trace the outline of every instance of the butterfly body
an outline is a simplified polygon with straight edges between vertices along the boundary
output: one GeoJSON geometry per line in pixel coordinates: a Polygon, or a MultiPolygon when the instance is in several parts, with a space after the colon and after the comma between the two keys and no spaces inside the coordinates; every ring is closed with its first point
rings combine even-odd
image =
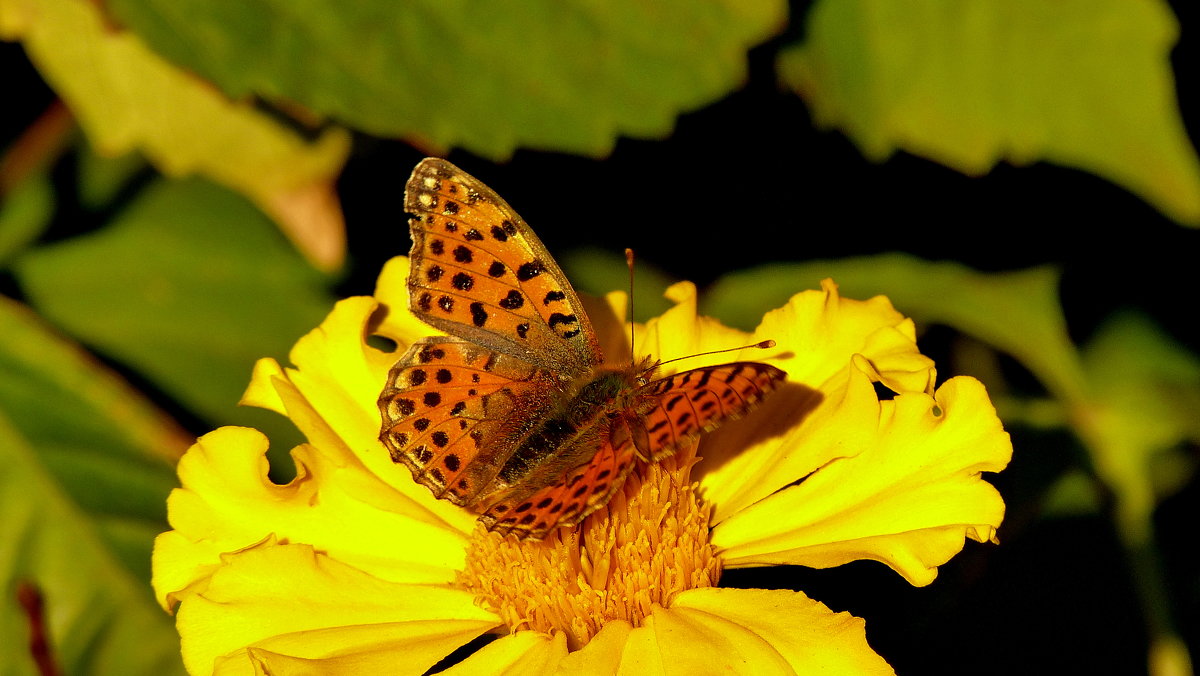
{"type": "Polygon", "coordinates": [[[424,321],[450,335],[415,342],[391,370],[378,402],[383,421],[380,438],[396,463],[404,464],[434,495],[476,511],[487,527],[535,539],[560,526],[574,524],[609,501],[638,459],[654,461],[723,421],[743,414],[784,379],[783,371],[755,362],[738,362],[655,378],[655,361],[619,366],[605,364],[596,335],[574,290],[531,229],[489,188],[442,159],[422,160],[406,186],[406,208],[411,214],[410,310],[424,321]]]}

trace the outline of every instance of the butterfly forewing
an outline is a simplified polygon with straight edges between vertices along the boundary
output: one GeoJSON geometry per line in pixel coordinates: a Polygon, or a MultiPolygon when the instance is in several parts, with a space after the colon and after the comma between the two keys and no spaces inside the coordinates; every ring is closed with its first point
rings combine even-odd
{"type": "Polygon", "coordinates": [[[443,160],[429,157],[417,166],[406,186],[406,209],[415,215],[409,222],[413,240],[409,284],[411,309],[420,319],[449,333],[500,352],[518,356],[565,377],[577,376],[601,361],[599,346],[584,309],[568,281],[531,229],[502,199],[482,183],[443,160]]]}
{"type": "Polygon", "coordinates": [[[678,373],[652,382],[642,387],[638,392],[640,417],[632,420],[634,441],[642,455],[648,460],[654,461],[671,454],[684,442],[694,439],[703,432],[710,431],[725,421],[742,416],[782,382],[787,374],[769,365],[753,362],[737,362],[716,366],[704,367],[678,373]]]}
{"type": "Polygon", "coordinates": [[[460,340],[448,338],[428,338],[414,344],[391,372],[378,402],[383,420],[381,438],[393,460],[406,465],[413,473],[415,480],[431,489],[436,497],[442,497],[465,506],[488,487],[512,446],[505,431],[511,427],[514,411],[534,412],[549,405],[550,380],[546,373],[527,363],[460,340]]]}

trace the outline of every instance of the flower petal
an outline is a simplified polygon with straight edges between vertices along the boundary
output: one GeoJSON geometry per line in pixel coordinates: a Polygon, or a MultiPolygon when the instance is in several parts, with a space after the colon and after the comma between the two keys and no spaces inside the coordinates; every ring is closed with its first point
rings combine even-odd
{"type": "Polygon", "coordinates": [[[374,296],[387,311],[375,328],[377,333],[396,341],[400,345],[406,346],[421,338],[432,335],[441,335],[440,331],[420,321],[409,309],[408,277],[409,273],[409,258],[405,256],[397,256],[386,262],[377,281],[374,296]]]}
{"type": "MultiPolygon", "coordinates": [[[[474,517],[446,501],[434,500],[428,489],[415,483],[408,469],[392,461],[378,438],[381,422],[376,402],[386,380],[387,372],[400,355],[370,347],[365,340],[370,322],[379,305],[372,298],[358,297],[339,301],[320,326],[300,339],[289,354],[295,368],[284,369],[272,360],[261,360],[256,364],[251,382],[241,403],[260,406],[286,414],[311,443],[330,454],[341,454],[348,463],[354,458],[402,494],[450,527],[465,533],[473,527],[474,517]]],[[[407,271],[407,258],[394,259],[385,270],[394,275],[407,271]]],[[[387,336],[397,341],[401,353],[412,336],[398,333],[387,336]]],[[[433,334],[435,330],[422,326],[421,335],[433,334]]],[[[396,326],[407,326],[403,320],[398,319],[391,323],[396,326]]],[[[401,317],[403,313],[389,313],[389,317],[401,317]]]]}
{"type": "MultiPolygon", "coordinates": [[[[918,352],[913,325],[880,296],[864,302],[840,297],[834,284],[826,279],[821,290],[798,293],[785,306],[767,314],[753,336],[740,338],[746,343],[771,339],[777,343],[771,350],[742,350],[735,358],[768,362],[788,372],[787,382],[743,420],[730,422],[701,441],[700,454],[705,458],[695,473],[705,488],[705,499],[714,504],[716,521],[800,479],[827,462],[845,453],[853,444],[803,445],[798,441],[836,426],[837,434],[854,434],[868,414],[873,420],[877,412],[854,408],[839,411],[844,399],[873,403],[877,399],[873,387],[859,388],[850,381],[848,363],[855,360],[871,377],[896,391],[927,391],[934,375],[933,362],[918,352]],[[808,453],[819,448],[825,453],[808,453]]],[[[673,326],[673,331],[721,335],[697,320],[692,327],[673,326]]],[[[710,359],[730,361],[729,355],[712,355],[710,359]]],[[[703,344],[702,349],[715,349],[715,345],[703,344]]]]}
{"type": "Polygon", "coordinates": [[[201,437],[178,464],[182,487],[173,491],[168,501],[169,521],[176,530],[160,535],[155,545],[153,583],[160,602],[168,609],[186,588],[207,578],[219,565],[221,554],[237,551],[271,537],[310,544],[342,561],[390,582],[449,583],[463,564],[466,539],[461,532],[449,528],[367,471],[355,460],[325,454],[308,445],[292,451],[298,467],[297,477],[287,485],[276,485],[267,478],[267,439],[254,429],[226,427],[201,437]]]}
{"type": "MultiPolygon", "coordinates": [[[[605,624],[591,640],[579,650],[572,652],[560,663],[559,674],[564,675],[616,674],[621,666],[626,644],[633,629],[629,622],[622,620],[611,620],[605,624]]],[[[642,671],[638,673],[648,674],[653,672],[642,671]]]]}
{"type": "Polygon", "coordinates": [[[845,612],[836,613],[799,592],[775,590],[703,588],[685,592],[676,597],[669,609],[656,609],[650,618],[657,636],[667,673],[690,674],[721,671],[740,672],[750,665],[755,673],[779,673],[892,674],[893,670],[866,642],[864,621],[845,612]]]}
{"type": "MultiPolygon", "coordinates": [[[[715,319],[697,315],[697,294],[695,285],[690,282],[678,282],[667,289],[665,296],[676,304],[659,317],[651,319],[642,327],[635,327],[635,347],[638,355],[650,355],[661,361],[694,355],[708,351],[735,348],[749,344],[752,340],[747,333],[725,326],[715,319]]],[[[762,361],[765,352],[758,350],[748,350],[743,352],[700,356],[688,360],[683,368],[695,368],[706,365],[718,364],[747,359],[762,361]],[[755,356],[747,357],[742,353],[753,352],[755,356]]],[[[668,368],[665,372],[672,372],[678,369],[668,368]]]]}
{"type": "Polygon", "coordinates": [[[775,339],[777,346],[771,353],[778,355],[769,361],[788,373],[788,381],[823,391],[829,379],[842,378],[844,365],[853,355],[860,354],[869,360],[888,386],[895,391],[928,391],[933,361],[919,353],[915,343],[915,330],[911,321],[895,310],[887,298],[880,295],[865,301],[842,298],[832,280],[824,280],[820,291],[806,291],[793,296],[785,306],[767,313],[754,335],[755,340],[775,339]]]}
{"type": "Polygon", "coordinates": [[[526,675],[537,676],[553,673],[567,654],[566,635],[560,632],[554,636],[532,631],[519,631],[491,642],[461,662],[439,673],[443,676],[521,676],[526,675]]]}
{"type": "Polygon", "coordinates": [[[286,379],[286,373],[274,358],[260,358],[255,363],[252,371],[251,380],[238,405],[252,406],[273,411],[281,415],[286,415],[286,408],[274,385],[273,380],[277,378],[286,379]]]}
{"type": "Polygon", "coordinates": [[[384,581],[317,552],[311,546],[267,543],[225,557],[204,588],[184,595],[178,617],[185,665],[191,673],[210,673],[217,667],[234,670],[241,659],[272,666],[262,670],[274,674],[274,660],[279,660],[284,671],[292,671],[305,663],[298,660],[320,660],[319,664],[308,663],[309,670],[323,669],[327,663],[333,673],[347,673],[356,668],[362,673],[421,673],[464,643],[498,625],[497,617],[475,606],[472,594],[444,585],[401,584],[384,581]]]}
{"type": "MultiPolygon", "coordinates": [[[[982,472],[998,472],[1007,465],[1013,449],[980,382],[961,376],[947,381],[934,396],[910,392],[880,403],[878,420],[860,429],[844,429],[846,439],[837,439],[837,430],[829,430],[820,443],[846,445],[840,456],[801,481],[729,516],[716,526],[712,534],[727,567],[794,564],[825,568],[860,559],[881,560],[917,586],[930,583],[936,575],[936,568],[962,549],[964,538],[993,541],[1005,509],[999,492],[980,477],[982,472]]],[[[868,380],[867,375],[854,368],[860,390],[868,380]]]]}
{"type": "Polygon", "coordinates": [[[870,379],[851,364],[844,370],[855,375],[830,381],[825,392],[789,382],[769,397],[747,419],[727,425],[703,439],[700,451],[705,460],[698,465],[707,469],[700,479],[704,499],[714,505],[713,523],[720,523],[744,509],[805,477],[831,461],[853,455],[868,446],[878,423],[879,401],[870,379]],[[729,449],[742,450],[729,456],[729,449]]]}
{"type": "Polygon", "coordinates": [[[847,613],[836,613],[798,592],[773,590],[704,588],[683,592],[674,599],[669,608],[655,607],[642,626],[634,629],[624,622],[609,623],[587,646],[565,658],[559,673],[654,675],[729,673],[822,673],[893,674],[889,665],[865,643],[864,621],[847,613]]]}
{"type": "Polygon", "coordinates": [[[290,352],[289,359],[295,368],[286,370],[288,378],[314,410],[320,415],[351,449],[361,450],[373,444],[379,451],[369,455],[387,455],[378,440],[380,421],[376,402],[385,382],[387,372],[399,355],[371,348],[365,341],[367,326],[378,305],[372,298],[356,297],[338,302],[321,325],[300,339],[290,352]]]}

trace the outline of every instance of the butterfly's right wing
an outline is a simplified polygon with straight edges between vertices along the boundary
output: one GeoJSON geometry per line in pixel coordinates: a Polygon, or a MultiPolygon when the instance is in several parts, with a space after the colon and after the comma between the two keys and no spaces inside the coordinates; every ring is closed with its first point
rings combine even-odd
{"type": "Polygon", "coordinates": [[[634,442],[643,458],[653,461],[671,455],[680,445],[714,429],[726,420],[740,418],[785,380],[787,374],[776,367],[756,362],[736,362],[727,364],[699,368],[674,374],[652,382],[638,389],[638,418],[629,418],[634,442]]]}
{"type": "Polygon", "coordinates": [[[378,402],[382,418],[381,438],[393,461],[408,466],[417,482],[429,488],[435,496],[471,508],[512,453],[520,431],[515,424],[520,417],[537,416],[553,403],[556,381],[547,372],[516,358],[453,338],[433,337],[415,342],[391,370],[378,402]]]}
{"type": "Polygon", "coordinates": [[[555,483],[530,493],[521,491],[512,492],[499,497],[482,512],[479,520],[490,530],[505,534],[513,533],[520,539],[540,540],[556,528],[578,524],[587,516],[609,502],[612,496],[623,484],[634,464],[635,451],[629,429],[622,420],[616,419],[611,433],[588,461],[568,471],[555,483]]]}
{"type": "Polygon", "coordinates": [[[487,186],[443,159],[427,158],[418,164],[405,188],[405,209],[413,215],[410,226],[413,241],[409,282],[410,308],[420,319],[448,333],[503,353],[516,356],[566,378],[577,377],[602,360],[599,345],[583,307],[567,279],[532,230],[509,205],[487,186]]]}

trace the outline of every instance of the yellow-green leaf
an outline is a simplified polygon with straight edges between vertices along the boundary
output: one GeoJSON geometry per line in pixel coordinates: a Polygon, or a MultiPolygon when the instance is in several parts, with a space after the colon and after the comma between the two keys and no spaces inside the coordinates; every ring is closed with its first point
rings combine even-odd
{"type": "Polygon", "coordinates": [[[134,150],[144,153],[160,170],[173,177],[199,173],[245,194],[279,223],[315,263],[326,269],[338,266],[344,253],[344,226],[332,185],[349,151],[349,136],[343,129],[329,129],[311,142],[253,107],[249,101],[231,101],[209,83],[171,64],[150,50],[138,36],[107,23],[97,4],[80,0],[0,0],[0,37],[21,40],[34,64],[79,120],[92,144],[103,154],[115,156],[134,150]]]}
{"type": "Polygon", "coordinates": [[[1159,0],[941,0],[823,0],[812,8],[805,43],[782,53],[779,64],[783,79],[807,100],[818,124],[841,127],[871,159],[880,160],[900,149],[932,159],[969,174],[982,174],[1002,159],[1021,166],[1039,160],[1084,169],[1118,183],[1181,222],[1200,226],[1200,162],[1183,126],[1177,104],[1169,53],[1180,31],[1167,5],[1159,0]]]}
{"type": "Polygon", "coordinates": [[[49,176],[44,173],[39,173],[25,179],[9,193],[0,207],[0,268],[7,266],[9,259],[39,236],[49,224],[53,213],[54,191],[49,176]]]}
{"type": "Polygon", "coordinates": [[[599,155],[610,151],[618,135],[655,139],[669,134],[678,115],[725,95],[745,80],[748,50],[785,26],[787,5],[779,0],[659,0],[476,2],[362,0],[348,3],[331,0],[280,3],[191,0],[114,0],[105,4],[123,24],[134,29],[163,54],[213,80],[234,97],[257,95],[271,101],[290,100],[373,134],[407,138],[423,146],[444,149],[455,145],[492,158],[508,157],[518,146],[599,155]]]}

